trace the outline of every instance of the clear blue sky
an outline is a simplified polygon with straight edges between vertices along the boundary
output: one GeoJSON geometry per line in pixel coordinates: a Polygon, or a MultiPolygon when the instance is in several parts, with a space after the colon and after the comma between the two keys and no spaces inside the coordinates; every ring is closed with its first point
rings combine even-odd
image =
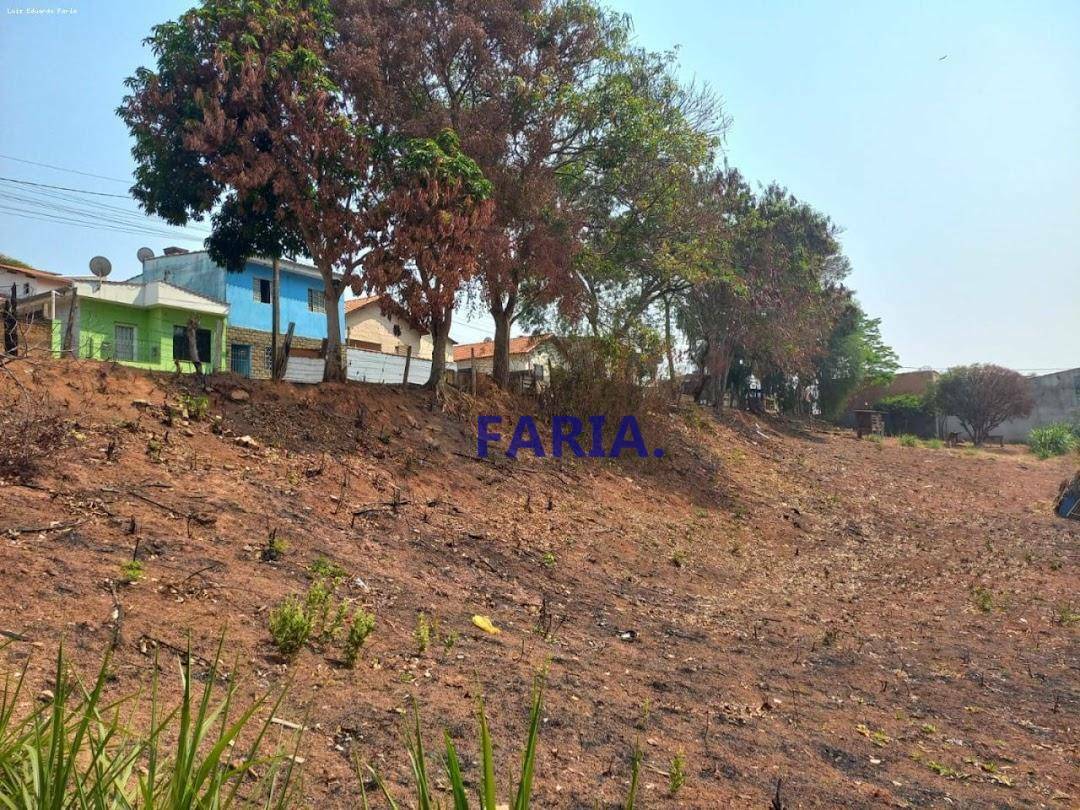
{"type": "MultiPolygon", "coordinates": [[[[706,0],[621,0],[613,5],[634,15],[639,42],[656,50],[679,45],[686,75],[708,82],[721,94],[733,123],[727,142],[727,158],[755,182],[779,181],[832,216],[844,228],[843,243],[855,269],[851,282],[869,313],[883,318],[884,337],[897,349],[906,367],[988,361],[1023,369],[1080,367],[1080,4],[1073,0],[1035,3],[953,2],[946,3],[822,2],[713,3],[706,0]]],[[[139,43],[153,24],[178,14],[189,2],[71,0],[59,5],[31,0],[4,0],[0,10],[0,110],[0,154],[103,176],[87,177],[0,158],[0,176],[118,194],[125,193],[131,168],[128,136],[113,111],[121,99],[123,78],[149,59],[139,43]],[[26,8],[76,10],[75,14],[14,14],[26,8]]],[[[84,273],[90,255],[109,255],[120,279],[138,271],[134,253],[144,243],[158,251],[167,244],[199,245],[162,234],[125,233],[15,217],[12,210],[30,207],[10,195],[31,196],[0,180],[0,250],[59,273],[84,273]]],[[[458,340],[476,340],[491,329],[481,317],[453,330],[458,340]]],[[[100,208],[101,224],[113,224],[127,215],[100,208]]],[[[98,202],[133,210],[123,199],[101,197],[98,202]]],[[[57,206],[87,206],[54,197],[57,206]]]]}

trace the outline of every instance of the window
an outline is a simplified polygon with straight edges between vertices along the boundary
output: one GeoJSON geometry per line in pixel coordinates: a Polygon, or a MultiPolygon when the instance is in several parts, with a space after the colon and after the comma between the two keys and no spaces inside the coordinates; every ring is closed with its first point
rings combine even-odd
{"type": "Polygon", "coordinates": [[[399,324],[394,324],[392,330],[394,337],[400,337],[402,333],[401,328],[399,324]]]}
{"type": "Polygon", "coordinates": [[[23,287],[23,291],[24,295],[28,295],[27,296],[31,294],[31,287],[30,283],[24,283],[23,287]]]}
{"type": "Polygon", "coordinates": [[[135,359],[135,327],[130,325],[115,324],[114,329],[115,360],[133,362],[135,359]]]}
{"type": "Polygon", "coordinates": [[[533,375],[535,379],[540,380],[545,380],[545,368],[543,364],[535,363],[533,365],[533,375]]]}
{"type": "Polygon", "coordinates": [[[308,288],[308,309],[312,312],[325,313],[325,295],[323,291],[312,288],[308,288]]]}
{"type": "MultiPolygon", "coordinates": [[[[188,348],[186,327],[181,325],[174,325],[173,334],[173,361],[191,361],[188,348]]],[[[196,329],[196,345],[200,362],[209,364],[212,360],[212,337],[210,329],[196,329]]]]}
{"type": "Polygon", "coordinates": [[[273,367],[273,354],[271,345],[264,348],[264,355],[263,359],[264,367],[267,371],[271,371],[273,367]]]}
{"type": "Polygon", "coordinates": [[[271,280],[260,278],[254,278],[253,283],[254,301],[267,304],[272,302],[272,288],[271,280]]]}

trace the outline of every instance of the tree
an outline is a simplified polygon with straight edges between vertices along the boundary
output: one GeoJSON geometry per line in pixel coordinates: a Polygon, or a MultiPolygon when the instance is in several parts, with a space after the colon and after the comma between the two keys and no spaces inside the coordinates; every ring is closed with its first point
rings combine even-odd
{"type": "Polygon", "coordinates": [[[640,326],[650,309],[725,270],[717,260],[719,223],[710,204],[715,190],[711,168],[719,137],[726,126],[718,101],[709,89],[684,85],[677,80],[673,55],[626,49],[612,73],[592,93],[591,114],[602,120],[591,151],[565,173],[561,193],[584,211],[583,246],[574,263],[583,301],[583,315],[592,334],[619,337],[640,326]]]}
{"type": "Polygon", "coordinates": [[[828,338],[826,352],[819,363],[815,376],[818,388],[818,403],[825,418],[834,419],[841,413],[852,393],[865,384],[879,385],[889,382],[900,365],[894,351],[884,343],[880,334],[880,319],[868,318],[857,302],[851,299],[850,292],[845,289],[843,293],[845,302],[828,338]]]}
{"type": "Polygon", "coordinates": [[[774,183],[755,196],[736,170],[726,170],[715,179],[714,216],[725,225],[716,260],[727,264],[727,272],[716,273],[690,290],[679,313],[680,324],[690,341],[702,372],[703,392],[716,405],[720,407],[734,358],[738,355],[760,380],[768,377],[774,381],[811,380],[843,299],[841,282],[850,268],[836,241],[836,228],[827,217],[774,183]]]}
{"type": "Polygon", "coordinates": [[[994,429],[1009,419],[1027,416],[1035,406],[1029,382],[1018,372],[991,364],[977,364],[952,368],[938,379],[931,394],[931,401],[940,413],[947,416],[955,416],[976,445],[981,445],[994,429]]]}
{"type": "MultiPolygon", "coordinates": [[[[371,134],[348,118],[353,105],[335,77],[333,45],[337,36],[328,0],[205,0],[177,20],[155,27],[147,41],[157,58],[156,69],[140,68],[126,83],[130,91],[118,111],[135,138],[136,182],[131,192],[146,210],[178,225],[201,219],[218,207],[230,214],[271,214],[290,236],[295,235],[322,276],[326,298],[327,336],[325,380],[343,380],[339,302],[345,285],[351,283],[369,242],[368,224],[371,134]]],[[[288,240],[271,240],[283,246],[288,240]]]]}
{"type": "Polygon", "coordinates": [[[477,258],[482,300],[495,321],[493,377],[504,388],[509,382],[509,331],[518,319],[557,299],[568,303],[576,280],[570,272],[579,230],[578,212],[559,195],[559,177],[589,152],[599,119],[591,113],[589,89],[610,69],[611,56],[622,48],[629,34],[629,18],[605,12],[590,0],[421,0],[340,0],[339,29],[352,96],[367,99],[366,113],[372,126],[390,127],[412,137],[427,137],[447,126],[459,134],[463,151],[474,159],[493,186],[493,214],[477,258]]]}
{"type": "Polygon", "coordinates": [[[365,257],[367,286],[382,295],[391,297],[409,313],[416,325],[431,332],[434,346],[428,387],[437,388],[445,372],[445,353],[457,294],[475,273],[483,228],[491,217],[491,186],[474,161],[462,153],[454,132],[446,129],[435,139],[390,140],[384,147],[389,168],[384,182],[388,191],[377,213],[381,238],[365,257]]]}

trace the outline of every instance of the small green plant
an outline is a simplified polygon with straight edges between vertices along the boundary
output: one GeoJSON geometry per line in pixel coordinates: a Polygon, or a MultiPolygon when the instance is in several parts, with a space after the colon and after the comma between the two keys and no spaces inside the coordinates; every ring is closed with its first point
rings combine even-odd
{"type": "Polygon", "coordinates": [[[269,536],[260,553],[260,559],[265,562],[275,562],[281,559],[288,550],[288,544],[284,539],[279,537],[275,529],[269,536]]]}
{"type": "Polygon", "coordinates": [[[923,443],[925,448],[936,450],[944,448],[944,443],[941,439],[933,438],[924,441],[923,443]]]}
{"type": "Polygon", "coordinates": [[[425,653],[428,648],[430,643],[431,625],[427,616],[422,610],[417,616],[416,627],[414,631],[414,637],[420,654],[425,653]]]}
{"type": "Polygon", "coordinates": [[[1037,457],[1044,460],[1056,456],[1065,455],[1080,447],[1080,442],[1069,424],[1062,422],[1035,428],[1029,434],[1028,443],[1031,450],[1037,457]]]}
{"type": "Polygon", "coordinates": [[[345,664],[350,668],[354,668],[361,648],[375,627],[375,616],[359,607],[354,613],[348,627],[345,637],[343,648],[345,664]]]}
{"type": "Polygon", "coordinates": [[[988,613],[992,611],[994,606],[994,602],[993,595],[991,591],[981,586],[977,586],[972,589],[971,596],[973,603],[980,612],[988,613]]]}
{"type": "Polygon", "coordinates": [[[312,631],[312,619],[307,609],[307,605],[295,596],[288,596],[285,601],[271,611],[269,619],[270,634],[276,647],[285,658],[292,659],[308,641],[312,631]]]}
{"type": "Polygon", "coordinates": [[[670,796],[674,797],[684,785],[686,780],[685,765],[686,767],[685,759],[682,752],[677,752],[671,760],[668,775],[669,780],[668,787],[668,791],[670,796]]]}
{"type": "Polygon", "coordinates": [[[875,433],[871,433],[866,435],[866,439],[871,442],[880,445],[883,440],[881,436],[875,433]]]}
{"type": "Polygon", "coordinates": [[[918,438],[912,434],[904,434],[899,437],[899,444],[903,447],[917,447],[919,443],[918,438]]]}
{"type": "Polygon", "coordinates": [[[1057,625],[1068,627],[1080,622],[1080,611],[1077,611],[1072,605],[1066,604],[1058,605],[1054,610],[1054,620],[1057,625]]]}
{"type": "Polygon", "coordinates": [[[345,568],[323,556],[318,556],[311,564],[309,568],[312,575],[317,578],[322,578],[331,582],[335,587],[348,578],[348,572],[345,568]]]}
{"type": "Polygon", "coordinates": [[[553,568],[557,565],[557,560],[555,554],[551,552],[547,552],[542,555],[541,561],[544,566],[548,568],[553,568]]]}
{"type": "Polygon", "coordinates": [[[448,632],[450,633],[442,635],[441,639],[444,649],[448,652],[453,649],[460,635],[455,631],[448,632]]]}
{"type": "Polygon", "coordinates": [[[122,564],[121,569],[121,581],[127,584],[134,584],[143,578],[145,574],[143,563],[135,558],[122,564]]]}
{"type": "Polygon", "coordinates": [[[209,407],[209,398],[205,395],[180,394],[179,403],[183,411],[186,412],[188,418],[194,421],[201,421],[206,418],[209,407]]]}

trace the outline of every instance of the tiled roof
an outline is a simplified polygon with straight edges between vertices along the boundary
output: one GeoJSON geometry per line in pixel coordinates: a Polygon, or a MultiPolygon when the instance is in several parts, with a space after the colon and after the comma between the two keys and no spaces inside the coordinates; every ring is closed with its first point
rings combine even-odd
{"type": "Polygon", "coordinates": [[[5,270],[11,272],[20,273],[30,277],[50,281],[58,282],[68,286],[71,282],[56,273],[37,269],[22,267],[0,263],[0,270],[5,270]]]}
{"type": "MultiPolygon", "coordinates": [[[[470,352],[475,352],[475,359],[481,359],[494,356],[494,341],[488,340],[479,343],[461,344],[454,347],[453,354],[455,362],[470,360],[470,352]]],[[[539,335],[535,336],[523,336],[509,339],[509,355],[527,354],[550,336],[547,335],[539,335]]]]}
{"type": "Polygon", "coordinates": [[[353,312],[379,301],[380,296],[369,296],[350,300],[345,302],[345,310],[346,314],[353,312]]]}

